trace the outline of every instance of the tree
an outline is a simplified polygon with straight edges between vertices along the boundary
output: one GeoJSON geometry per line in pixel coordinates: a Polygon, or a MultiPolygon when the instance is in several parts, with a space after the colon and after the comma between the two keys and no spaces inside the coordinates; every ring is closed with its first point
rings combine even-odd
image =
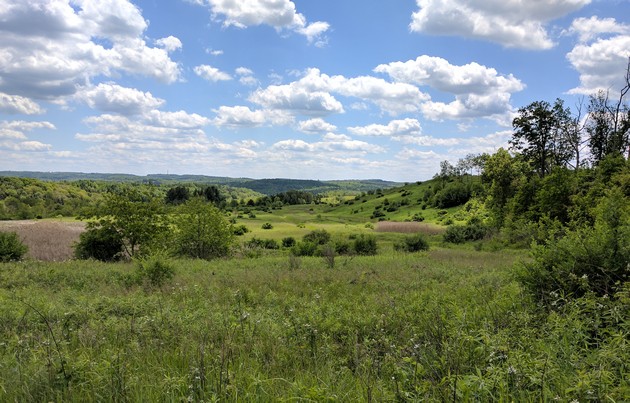
{"type": "Polygon", "coordinates": [[[103,205],[95,212],[89,215],[88,218],[97,218],[88,224],[88,231],[105,228],[118,234],[123,243],[123,248],[126,255],[130,257],[136,256],[142,247],[148,247],[167,233],[168,229],[168,222],[163,210],[164,206],[160,199],[144,194],[136,189],[128,188],[116,193],[107,193],[103,205]]]}
{"type": "Polygon", "coordinates": [[[225,198],[220,192],[219,188],[215,185],[211,185],[206,187],[202,189],[195,190],[195,196],[203,196],[208,201],[217,205],[221,204],[225,199],[225,198]]]}
{"type": "Polygon", "coordinates": [[[228,255],[234,239],[234,230],[232,226],[225,218],[222,212],[212,204],[208,203],[202,198],[196,197],[181,205],[175,219],[176,230],[175,237],[175,249],[178,254],[194,258],[207,259],[222,257],[228,255]]]}
{"type": "Polygon", "coordinates": [[[553,107],[546,101],[536,101],[518,110],[518,115],[513,121],[514,133],[510,141],[511,149],[521,153],[539,175],[543,177],[550,172],[553,166],[564,166],[572,157],[567,143],[564,129],[570,120],[570,111],[564,107],[562,100],[557,99],[553,107]]]}
{"type": "Polygon", "coordinates": [[[167,191],[165,200],[167,204],[171,204],[178,205],[187,201],[190,197],[190,192],[188,188],[183,186],[176,186],[171,188],[167,191]]]}
{"type": "Polygon", "coordinates": [[[506,214],[506,209],[508,202],[515,194],[517,190],[515,183],[518,178],[524,176],[523,172],[524,168],[522,163],[511,156],[505,149],[500,148],[497,152],[489,157],[486,161],[482,177],[484,181],[489,184],[488,196],[486,202],[493,216],[496,225],[499,229],[502,225],[506,214]]]}

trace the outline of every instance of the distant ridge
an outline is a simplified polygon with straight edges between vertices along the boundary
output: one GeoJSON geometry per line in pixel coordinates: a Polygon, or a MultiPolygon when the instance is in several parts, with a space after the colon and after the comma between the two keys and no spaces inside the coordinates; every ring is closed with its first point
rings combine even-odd
{"type": "Polygon", "coordinates": [[[374,179],[364,180],[334,180],[328,181],[278,178],[267,179],[236,178],[199,175],[151,174],[144,176],[130,174],[112,173],[49,172],[27,171],[0,171],[0,176],[28,178],[50,181],[70,181],[85,180],[139,183],[152,183],[158,185],[163,185],[187,183],[192,183],[204,185],[220,185],[245,188],[267,195],[271,195],[293,190],[307,191],[314,193],[323,193],[332,191],[359,192],[380,189],[386,189],[401,186],[402,183],[374,179]]]}

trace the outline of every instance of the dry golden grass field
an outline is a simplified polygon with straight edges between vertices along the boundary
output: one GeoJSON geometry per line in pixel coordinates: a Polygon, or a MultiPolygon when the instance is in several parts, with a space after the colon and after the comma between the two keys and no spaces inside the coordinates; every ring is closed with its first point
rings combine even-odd
{"type": "Polygon", "coordinates": [[[79,240],[79,236],[85,229],[85,222],[69,221],[35,220],[20,220],[18,221],[0,221],[0,231],[12,232],[16,232],[22,241],[28,246],[29,250],[26,256],[34,259],[44,261],[61,261],[68,260],[73,258],[73,244],[79,240]]]}

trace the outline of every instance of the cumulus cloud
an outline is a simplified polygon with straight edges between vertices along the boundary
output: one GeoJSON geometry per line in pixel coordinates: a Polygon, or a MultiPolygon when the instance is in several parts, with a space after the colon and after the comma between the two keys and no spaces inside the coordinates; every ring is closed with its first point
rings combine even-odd
{"type": "Polygon", "coordinates": [[[29,115],[40,114],[45,111],[35,102],[28,98],[16,95],[11,95],[0,92],[0,112],[8,114],[24,114],[29,115]]]}
{"type": "Polygon", "coordinates": [[[51,123],[46,121],[36,121],[32,122],[19,120],[17,121],[4,121],[0,122],[0,149],[4,149],[14,151],[45,151],[51,149],[51,145],[36,141],[28,140],[27,133],[37,129],[54,130],[57,128],[51,123]]]}
{"type": "Polygon", "coordinates": [[[492,41],[507,47],[530,49],[549,49],[555,45],[549,37],[545,24],[553,20],[578,10],[591,2],[591,0],[560,0],[538,1],[504,0],[416,0],[419,10],[413,13],[410,31],[439,35],[454,35],[492,41]]]}
{"type": "MultiPolygon", "coordinates": [[[[94,76],[113,76],[121,72],[148,76],[169,84],[180,77],[179,65],[170,59],[165,48],[148,47],[143,36],[147,24],[138,8],[127,0],[81,1],[58,0],[52,1],[27,0],[13,3],[6,7],[0,7],[0,45],[3,70],[0,74],[0,92],[35,99],[58,99],[75,93],[79,87],[86,86],[94,76]]],[[[168,43],[173,46],[174,40],[169,38],[168,43]]]]}
{"type": "Polygon", "coordinates": [[[170,36],[156,40],[156,44],[164,49],[168,52],[171,52],[182,48],[182,42],[177,38],[173,36],[170,36]]]}
{"type": "Polygon", "coordinates": [[[310,143],[297,139],[282,140],[272,145],[271,149],[276,150],[302,152],[309,152],[314,153],[321,152],[344,153],[353,152],[362,155],[369,153],[381,153],[385,151],[381,146],[376,145],[361,141],[353,140],[347,136],[343,135],[328,134],[322,141],[310,143]]]}
{"type": "Polygon", "coordinates": [[[214,112],[218,115],[211,121],[214,125],[234,128],[243,127],[257,127],[269,124],[278,125],[285,125],[290,123],[294,120],[290,115],[282,111],[270,110],[252,110],[246,106],[236,106],[232,107],[222,106],[214,112]]]}
{"type": "Polygon", "coordinates": [[[260,82],[254,77],[254,73],[251,69],[243,67],[239,67],[235,69],[235,73],[239,76],[239,82],[244,85],[249,86],[257,86],[260,82]]]}
{"type": "Polygon", "coordinates": [[[421,132],[421,127],[420,122],[416,119],[407,118],[403,120],[392,120],[387,125],[373,124],[367,126],[357,127],[349,127],[348,131],[354,134],[366,136],[408,136],[419,135],[421,132]]]}
{"type": "Polygon", "coordinates": [[[336,126],[331,124],[327,122],[321,118],[315,118],[304,121],[299,122],[298,128],[301,132],[311,134],[318,134],[328,132],[334,132],[337,128],[336,126]]]}
{"type": "Polygon", "coordinates": [[[229,74],[222,71],[214,67],[207,65],[199,65],[194,68],[194,72],[199,76],[207,80],[212,82],[225,81],[231,80],[232,78],[229,74]]]}
{"type": "Polygon", "coordinates": [[[328,23],[319,21],[308,24],[306,18],[296,10],[295,3],[289,0],[242,0],[238,1],[228,0],[190,0],[195,3],[209,7],[215,19],[222,20],[224,26],[234,26],[240,28],[245,28],[250,26],[265,25],[273,27],[277,30],[290,30],[305,36],[309,42],[320,46],[326,42],[325,33],[330,27],[328,23]]]}
{"type": "Polygon", "coordinates": [[[433,120],[485,117],[501,120],[500,116],[510,112],[512,108],[510,104],[511,94],[523,90],[526,86],[512,75],[501,75],[494,69],[473,62],[465,65],[452,65],[445,59],[423,55],[414,60],[403,62],[394,62],[377,66],[375,72],[386,73],[396,81],[428,86],[437,90],[455,95],[455,100],[449,103],[435,102],[424,102],[420,108],[426,117],[433,120]]]}
{"type": "Polygon", "coordinates": [[[83,89],[77,93],[76,98],[84,102],[92,108],[105,112],[111,112],[126,115],[140,114],[162,106],[165,101],[155,97],[149,92],[143,92],[136,89],[123,87],[116,84],[106,83],[102,83],[98,85],[83,89]]]}
{"type": "Polygon", "coordinates": [[[349,78],[340,75],[334,76],[323,74],[316,68],[311,68],[299,79],[289,84],[281,85],[273,85],[263,89],[259,89],[250,96],[249,100],[268,108],[287,110],[308,115],[324,115],[332,113],[343,113],[344,109],[341,103],[331,94],[337,94],[347,97],[353,97],[372,102],[388,113],[394,115],[402,113],[418,111],[422,102],[428,100],[429,96],[421,92],[416,86],[405,83],[392,83],[376,77],[364,76],[349,78]]]}
{"type": "Polygon", "coordinates": [[[630,25],[622,24],[611,18],[603,19],[592,17],[588,19],[582,18],[575,19],[567,32],[577,35],[580,42],[567,54],[567,58],[572,65],[580,73],[580,85],[570,90],[569,93],[589,95],[601,90],[606,91],[610,90],[617,91],[624,85],[624,76],[630,55],[630,25]]]}

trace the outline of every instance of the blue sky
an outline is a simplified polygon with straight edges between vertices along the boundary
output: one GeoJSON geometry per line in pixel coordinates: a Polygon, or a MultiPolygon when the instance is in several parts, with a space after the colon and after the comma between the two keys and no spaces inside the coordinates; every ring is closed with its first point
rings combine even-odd
{"type": "Polygon", "coordinates": [[[630,0],[559,0],[537,1],[509,0],[141,0],[0,0],[0,170],[199,174],[238,177],[264,178],[425,180],[433,176],[442,160],[454,162],[470,153],[493,152],[507,144],[515,111],[533,101],[563,98],[571,108],[582,98],[602,88],[617,97],[630,53],[630,0]]]}

